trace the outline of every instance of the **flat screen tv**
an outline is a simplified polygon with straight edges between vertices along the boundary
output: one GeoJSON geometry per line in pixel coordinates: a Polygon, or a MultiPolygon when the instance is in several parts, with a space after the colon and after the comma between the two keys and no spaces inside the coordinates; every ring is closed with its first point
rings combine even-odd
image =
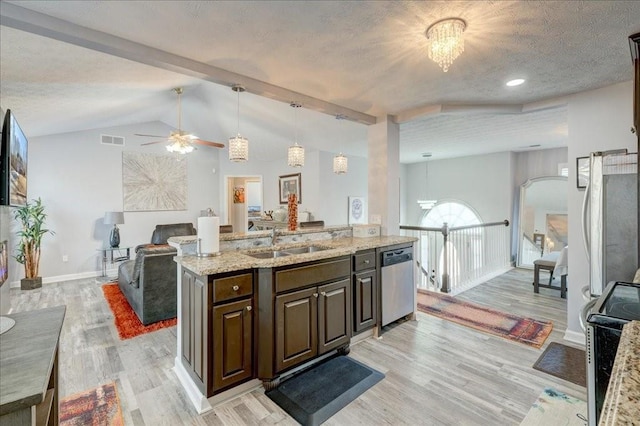
{"type": "Polygon", "coordinates": [[[28,142],[26,137],[15,118],[11,110],[7,110],[5,116],[2,131],[2,137],[0,147],[0,205],[24,206],[27,201],[27,156],[28,142]]]}

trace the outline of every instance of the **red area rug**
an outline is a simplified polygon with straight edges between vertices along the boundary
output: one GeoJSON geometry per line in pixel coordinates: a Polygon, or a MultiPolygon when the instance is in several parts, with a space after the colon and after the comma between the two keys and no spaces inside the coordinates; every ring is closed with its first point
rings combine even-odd
{"type": "Polygon", "coordinates": [[[485,332],[534,347],[540,348],[553,329],[553,323],[546,321],[541,321],[502,312],[459,300],[454,297],[439,293],[417,290],[418,309],[422,312],[485,332]]]}
{"type": "Polygon", "coordinates": [[[124,422],[115,383],[109,383],[90,390],[73,395],[65,398],[60,401],[60,409],[59,422],[60,426],[85,426],[89,425],[112,426],[123,426],[124,422]]]}
{"type": "Polygon", "coordinates": [[[102,289],[110,308],[114,315],[115,323],[120,338],[124,340],[164,328],[174,326],[178,323],[176,318],[160,321],[146,326],[142,324],[137,316],[122,293],[117,284],[104,284],[102,289]]]}

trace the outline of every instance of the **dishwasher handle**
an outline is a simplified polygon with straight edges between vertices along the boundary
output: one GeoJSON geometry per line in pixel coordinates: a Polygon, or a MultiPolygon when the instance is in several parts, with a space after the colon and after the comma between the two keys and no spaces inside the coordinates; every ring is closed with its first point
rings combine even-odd
{"type": "Polygon", "coordinates": [[[382,252],[382,267],[389,266],[413,260],[413,247],[407,247],[409,248],[391,250],[382,252]]]}

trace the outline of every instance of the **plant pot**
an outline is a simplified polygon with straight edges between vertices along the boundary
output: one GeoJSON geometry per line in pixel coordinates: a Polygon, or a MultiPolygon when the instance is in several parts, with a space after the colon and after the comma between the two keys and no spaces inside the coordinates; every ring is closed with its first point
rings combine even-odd
{"type": "Polygon", "coordinates": [[[39,288],[43,287],[42,286],[42,277],[36,277],[34,278],[25,278],[21,279],[21,290],[31,290],[39,288]]]}

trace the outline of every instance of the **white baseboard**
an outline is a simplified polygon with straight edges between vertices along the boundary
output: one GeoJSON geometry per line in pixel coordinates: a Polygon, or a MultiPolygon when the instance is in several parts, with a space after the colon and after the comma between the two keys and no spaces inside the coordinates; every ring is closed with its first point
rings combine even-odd
{"type": "Polygon", "coordinates": [[[205,396],[200,391],[189,375],[178,357],[176,357],[173,370],[182,386],[186,392],[189,399],[192,403],[199,415],[209,411],[213,408],[205,396]]]}
{"type": "MultiPolygon", "coordinates": [[[[80,279],[100,277],[101,275],[101,271],[88,271],[80,273],[73,274],[61,275],[57,276],[43,277],[42,281],[43,285],[47,284],[80,279]]],[[[20,281],[14,281],[10,283],[10,288],[20,288],[20,281]]],[[[117,276],[117,269],[113,269],[111,270],[107,270],[107,276],[117,276]]]]}
{"type": "Polygon", "coordinates": [[[568,341],[578,344],[582,346],[586,346],[586,338],[584,333],[571,330],[567,329],[563,338],[568,341]]]}

